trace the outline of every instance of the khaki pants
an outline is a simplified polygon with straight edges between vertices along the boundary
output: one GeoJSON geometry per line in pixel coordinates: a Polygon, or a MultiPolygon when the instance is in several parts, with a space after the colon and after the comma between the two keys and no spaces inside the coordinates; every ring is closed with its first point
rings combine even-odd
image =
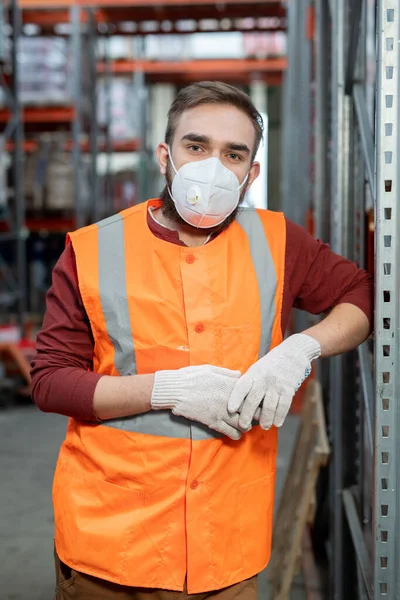
{"type": "Polygon", "coordinates": [[[257,576],[224,589],[205,593],[188,595],[186,591],[180,592],[158,589],[142,588],[123,586],[90,576],[73,570],[60,561],[55,552],[56,582],[56,593],[55,600],[183,600],[257,600],[257,576]]]}

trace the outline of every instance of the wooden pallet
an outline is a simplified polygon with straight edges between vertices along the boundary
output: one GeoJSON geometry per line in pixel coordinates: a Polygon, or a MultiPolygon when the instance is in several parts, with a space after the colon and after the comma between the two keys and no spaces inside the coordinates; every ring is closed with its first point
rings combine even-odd
{"type": "Polygon", "coordinates": [[[300,564],[303,537],[308,523],[313,522],[315,511],[315,489],[320,468],[326,464],[330,453],[326,430],[323,408],[321,386],[316,380],[310,380],[306,388],[299,432],[293,453],[291,464],[285,483],[274,529],[272,555],[269,567],[272,600],[288,600],[293,579],[297,572],[300,564]]]}

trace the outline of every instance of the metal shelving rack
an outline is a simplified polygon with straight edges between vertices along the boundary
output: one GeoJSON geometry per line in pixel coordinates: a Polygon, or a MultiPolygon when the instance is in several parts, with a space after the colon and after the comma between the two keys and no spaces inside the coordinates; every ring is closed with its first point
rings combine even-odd
{"type": "MultiPolygon", "coordinates": [[[[148,118],[146,96],[146,89],[153,83],[167,82],[180,85],[204,78],[221,79],[242,85],[249,85],[255,80],[271,85],[280,85],[286,65],[285,57],[274,57],[270,59],[181,61],[149,61],[136,54],[135,60],[112,61],[107,52],[100,58],[97,51],[97,42],[100,37],[111,39],[112,34],[130,36],[141,43],[146,35],[155,33],[154,23],[158,24],[157,34],[180,33],[179,23],[189,19],[197,25],[193,31],[201,31],[203,19],[214,25],[206,31],[281,31],[286,29],[286,6],[279,0],[230,0],[219,5],[212,0],[191,1],[185,0],[170,0],[150,3],[146,0],[73,0],[8,0],[1,3],[3,17],[11,15],[7,36],[11,33],[12,78],[2,77],[0,85],[7,91],[7,106],[0,107],[0,127],[3,132],[3,149],[12,155],[15,185],[15,196],[10,211],[0,213],[0,233],[7,227],[0,240],[15,239],[18,259],[13,273],[7,268],[9,258],[0,262],[0,266],[7,281],[10,292],[0,298],[6,319],[11,312],[18,312],[21,322],[25,307],[26,256],[25,241],[30,232],[63,233],[109,215],[113,210],[113,177],[110,169],[112,152],[138,152],[143,172],[139,178],[140,193],[142,198],[146,197],[149,178],[145,174],[149,164],[147,148],[143,128],[148,118]],[[64,36],[69,38],[74,67],[71,74],[73,93],[65,106],[46,105],[46,99],[41,106],[20,106],[17,81],[18,77],[17,45],[26,25],[30,27],[30,35],[35,27],[41,36],[64,36]],[[38,148],[34,137],[29,137],[31,132],[51,132],[58,129],[70,131],[66,148],[72,155],[75,196],[74,209],[62,215],[50,213],[31,214],[26,211],[23,181],[24,156],[38,148]],[[139,108],[142,127],[138,138],[123,144],[116,144],[111,140],[109,128],[100,129],[97,119],[98,82],[102,79],[106,81],[105,89],[111,97],[111,80],[119,76],[131,76],[142,100],[139,108]],[[89,200],[86,206],[82,202],[80,169],[84,158],[89,160],[89,200]],[[105,153],[107,169],[104,186],[99,186],[98,161],[100,151],[105,153]],[[18,302],[18,307],[11,306],[11,291],[18,302]],[[146,23],[151,23],[153,28],[146,28],[146,23]]],[[[111,98],[106,101],[106,112],[111,122],[111,98]]]]}
{"type": "Polygon", "coordinates": [[[0,135],[0,155],[4,157],[4,150],[7,143],[12,142],[11,163],[13,189],[11,193],[6,176],[0,194],[4,195],[1,202],[1,216],[5,226],[0,234],[0,312],[3,316],[8,310],[17,315],[18,321],[22,331],[25,308],[25,283],[26,273],[25,250],[25,212],[23,174],[23,146],[24,134],[19,95],[19,65],[16,59],[16,48],[21,30],[21,12],[18,5],[17,0],[12,0],[2,4],[0,12],[0,35],[3,41],[1,49],[0,64],[0,85],[8,115],[4,128],[0,135]],[[12,36],[6,36],[6,27],[12,27],[12,36]],[[9,260],[5,257],[6,248],[13,259],[9,260]],[[7,38],[12,46],[8,51],[5,44],[7,38]]]}
{"type": "Polygon", "coordinates": [[[289,215],[303,225],[307,208],[313,208],[316,235],[331,243],[332,249],[376,273],[375,335],[355,352],[322,363],[319,374],[324,386],[330,437],[333,452],[328,474],[329,484],[327,493],[320,495],[320,514],[329,513],[329,532],[326,538],[326,550],[329,568],[329,597],[336,600],[351,598],[400,598],[400,477],[396,462],[400,447],[400,308],[398,302],[400,287],[400,187],[398,183],[400,139],[399,68],[400,38],[400,9],[397,0],[301,0],[289,4],[289,67],[286,78],[285,130],[283,140],[284,162],[288,179],[282,190],[284,205],[289,215]],[[366,249],[372,240],[367,225],[367,209],[374,212],[375,264],[368,263],[366,249]],[[297,63],[310,64],[310,78],[298,88],[297,63]],[[371,49],[376,46],[375,99],[371,95],[371,49]],[[304,124],[311,125],[313,143],[302,144],[304,124]],[[297,184],[311,174],[311,189],[306,186],[298,192],[297,184]],[[314,33],[307,39],[304,31],[306,17],[314,33]],[[293,209],[293,195],[302,208],[293,209]],[[299,93],[307,95],[301,102],[295,102],[299,93]]]}

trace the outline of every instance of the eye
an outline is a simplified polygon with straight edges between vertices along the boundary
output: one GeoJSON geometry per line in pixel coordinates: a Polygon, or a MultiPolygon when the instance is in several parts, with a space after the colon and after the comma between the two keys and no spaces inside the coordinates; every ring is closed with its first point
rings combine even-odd
{"type": "Polygon", "coordinates": [[[242,157],[239,155],[234,153],[230,153],[228,156],[231,161],[237,162],[242,160],[242,157]]]}
{"type": "Polygon", "coordinates": [[[191,145],[187,148],[189,148],[189,150],[194,152],[197,153],[201,151],[201,147],[197,145],[191,145]]]}

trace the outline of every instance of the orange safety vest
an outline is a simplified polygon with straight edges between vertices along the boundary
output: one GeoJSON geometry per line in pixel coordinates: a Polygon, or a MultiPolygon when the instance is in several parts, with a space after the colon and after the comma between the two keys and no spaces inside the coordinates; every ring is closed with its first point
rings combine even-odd
{"type": "MultiPolygon", "coordinates": [[[[57,554],[73,569],[123,585],[183,591],[186,576],[189,594],[221,589],[251,577],[265,568],[270,558],[278,430],[262,431],[258,425],[236,442],[201,425],[172,415],[171,411],[154,411],[141,415],[98,423],[70,420],[66,437],[60,451],[53,487],[57,554]]],[[[148,207],[161,207],[161,200],[152,200],[69,235],[76,257],[79,287],[94,337],[94,372],[114,376],[151,373],[194,365],[211,364],[245,372],[253,363],[282,341],[281,322],[285,248],[285,222],[282,213],[243,209],[229,228],[202,247],[184,247],[163,241],[152,234],[147,223],[148,207]]]]}

